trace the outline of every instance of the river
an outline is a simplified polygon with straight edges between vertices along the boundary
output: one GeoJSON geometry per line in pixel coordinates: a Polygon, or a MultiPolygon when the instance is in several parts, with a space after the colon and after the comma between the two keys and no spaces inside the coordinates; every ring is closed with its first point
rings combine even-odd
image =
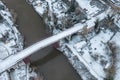
{"type": "MultiPolygon", "coordinates": [[[[45,80],[81,80],[79,76],[70,64],[66,57],[60,52],[52,47],[53,46],[49,46],[37,52],[33,55],[30,56],[32,64],[32,66],[37,66],[38,69],[36,70],[39,71],[41,73],[43,73],[45,77],[45,80]]],[[[38,41],[42,40],[47,37],[50,36],[46,33],[47,31],[46,27],[43,21],[40,16],[36,13],[32,7],[33,6],[28,5],[25,0],[2,0],[7,6],[10,9],[14,9],[14,10],[17,14],[18,15],[16,24],[20,25],[19,26],[19,29],[23,36],[24,36],[25,42],[25,47],[27,47],[33,44],[38,41]]]]}

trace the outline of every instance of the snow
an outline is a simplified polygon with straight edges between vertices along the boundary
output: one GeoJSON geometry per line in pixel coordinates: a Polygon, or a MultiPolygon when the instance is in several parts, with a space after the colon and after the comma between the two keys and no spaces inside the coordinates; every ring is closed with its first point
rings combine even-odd
{"type": "MultiPolygon", "coordinates": [[[[18,36],[18,34],[17,36],[18,31],[15,31],[15,33],[12,33],[13,29],[11,29],[11,26],[5,23],[0,23],[0,29],[1,39],[5,37],[2,36],[6,36],[9,35],[9,37],[7,37],[6,41],[5,39],[6,43],[2,42],[1,41],[1,45],[2,45],[7,48],[5,49],[7,50],[9,55],[12,54],[14,54],[15,53],[17,49],[16,50],[12,49],[13,48],[11,47],[16,45],[16,42],[17,40],[20,44],[21,43],[23,42],[19,42],[18,36]],[[14,40],[16,39],[16,41],[14,40]],[[15,34],[17,35],[14,35],[15,34]],[[14,53],[14,51],[15,51],[15,52],[14,53]]],[[[22,46],[21,44],[20,46],[22,46]]],[[[22,47],[21,48],[22,50],[22,47]]]]}
{"type": "Polygon", "coordinates": [[[115,18],[114,22],[120,29],[120,15],[118,14],[114,16],[114,20],[115,18]]]}
{"type": "MultiPolygon", "coordinates": [[[[76,55],[80,61],[87,67],[88,70],[92,73],[92,75],[94,75],[98,80],[103,80],[104,76],[103,72],[102,75],[101,74],[97,74],[93,67],[87,61],[90,61],[88,59],[91,58],[87,55],[85,59],[83,56],[80,56],[80,54],[78,54],[78,52],[76,52],[76,50],[73,47],[72,45],[69,45],[69,44],[66,45],[69,47],[69,49],[70,49],[74,55],[76,55]],[[87,59],[87,60],[86,59],[87,59]]],[[[99,69],[100,69],[100,66],[99,66],[99,69]]],[[[97,69],[98,69],[98,68],[97,69]]],[[[102,72],[102,71],[101,72],[102,72]]]]}
{"type": "MultiPolygon", "coordinates": [[[[90,43],[91,44],[88,48],[88,45],[89,43],[87,43],[84,41],[78,42],[80,43],[75,44],[75,49],[78,51],[79,55],[82,53],[80,52],[84,53],[80,56],[82,56],[83,59],[84,57],[84,60],[89,64],[89,68],[91,66],[94,71],[96,71],[94,74],[91,72],[93,75],[98,74],[102,77],[105,77],[104,67],[102,67],[100,63],[93,60],[90,54],[88,53],[91,52],[93,53],[91,54],[98,55],[102,55],[109,61],[107,57],[110,57],[106,55],[105,56],[106,50],[105,51],[106,47],[105,43],[107,43],[113,35],[114,34],[110,31],[108,30],[107,29],[105,33],[103,32],[100,33],[90,40],[90,43]],[[89,49],[90,48],[92,49],[89,49]]],[[[73,53],[76,51],[70,50],[74,52],[73,53]]],[[[83,63],[85,64],[84,61],[83,63]]]]}
{"type": "Polygon", "coordinates": [[[85,12],[86,13],[90,16],[94,16],[96,14],[100,11],[100,9],[94,6],[91,6],[90,4],[91,0],[76,0],[79,4],[80,6],[85,12]]]}
{"type": "Polygon", "coordinates": [[[6,11],[2,10],[1,10],[0,13],[3,17],[9,24],[10,25],[12,26],[13,24],[12,16],[7,9],[6,11]]]}
{"type": "Polygon", "coordinates": [[[92,50],[93,50],[95,51],[93,52],[105,54],[103,50],[105,50],[101,48],[104,48],[105,45],[103,44],[106,44],[110,39],[113,35],[114,34],[110,31],[108,30],[104,33],[103,31],[92,39],[93,40],[90,40],[92,50]],[[94,49],[98,47],[100,49],[95,50],[94,49]]]}
{"type": "Polygon", "coordinates": [[[110,42],[114,42],[116,44],[114,45],[120,46],[120,39],[119,41],[120,37],[120,32],[117,32],[114,36],[110,41],[110,42]]]}
{"type": "Polygon", "coordinates": [[[1,54],[0,59],[2,59],[2,60],[10,55],[9,54],[9,53],[5,47],[0,44],[0,52],[1,54]]]}
{"type": "Polygon", "coordinates": [[[1,75],[0,76],[0,80],[9,80],[9,75],[7,71],[5,72],[1,75]]]}
{"type": "Polygon", "coordinates": [[[38,15],[43,15],[43,13],[45,13],[47,6],[46,7],[47,3],[39,0],[38,0],[32,4],[34,5],[36,11],[40,14],[38,15]]]}
{"type": "Polygon", "coordinates": [[[81,51],[81,47],[82,49],[85,45],[86,46],[87,43],[84,41],[82,41],[74,45],[74,46],[77,50],[79,53],[81,51]],[[80,46],[79,47],[79,45],[80,45],[80,46]]]}

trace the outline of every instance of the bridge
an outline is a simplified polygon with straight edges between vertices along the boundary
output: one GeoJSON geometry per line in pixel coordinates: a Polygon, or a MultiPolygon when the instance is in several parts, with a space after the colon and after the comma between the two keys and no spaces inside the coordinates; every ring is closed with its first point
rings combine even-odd
{"type": "Polygon", "coordinates": [[[81,30],[81,28],[82,30],[85,25],[86,24],[84,24],[79,23],[70,28],[60,33],[53,36],[47,38],[34,44],[29,47],[25,49],[20,52],[19,52],[16,54],[12,55],[6,59],[1,62],[0,67],[0,73],[4,72],[5,70],[9,69],[20,61],[29,56],[32,54],[33,54],[37,51],[44,48],[45,47],[50,45],[62,39],[75,33],[81,30]]]}

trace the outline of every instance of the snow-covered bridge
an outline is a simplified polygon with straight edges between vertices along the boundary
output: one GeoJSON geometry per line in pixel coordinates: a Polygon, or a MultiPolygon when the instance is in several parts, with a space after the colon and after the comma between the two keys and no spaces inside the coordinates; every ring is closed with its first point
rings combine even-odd
{"type": "Polygon", "coordinates": [[[61,39],[62,39],[68,36],[77,32],[82,29],[85,25],[81,24],[83,25],[80,24],[79,25],[75,25],[75,26],[69,29],[58,34],[51,37],[45,39],[34,44],[20,52],[16,54],[9,57],[2,62],[1,61],[0,69],[0,73],[1,73],[8,69],[14,65],[28,56],[41,49],[58,41],[61,39]]]}

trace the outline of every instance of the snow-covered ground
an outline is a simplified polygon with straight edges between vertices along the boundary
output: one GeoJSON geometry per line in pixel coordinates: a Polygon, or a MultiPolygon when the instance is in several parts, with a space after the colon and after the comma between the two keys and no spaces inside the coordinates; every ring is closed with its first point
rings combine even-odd
{"type": "MultiPolygon", "coordinates": [[[[79,26],[84,25],[83,29],[82,29],[75,34],[65,38],[65,39],[60,40],[59,45],[61,47],[57,48],[64,53],[67,57],[70,62],[76,70],[83,80],[102,80],[106,79],[107,80],[111,79],[115,80],[119,80],[119,71],[120,73],[119,64],[120,64],[119,59],[119,46],[120,48],[119,41],[119,30],[120,24],[119,17],[119,13],[114,13],[110,5],[105,3],[108,0],[64,0],[66,1],[60,0],[29,0],[30,2],[38,13],[43,18],[45,22],[49,27],[53,35],[65,30],[70,27],[79,26]],[[114,46],[118,46],[117,47],[115,51],[115,54],[114,53],[113,49],[111,47],[111,43],[113,43],[114,41],[114,46]],[[113,54],[116,55],[118,57],[114,57],[113,54]],[[114,71],[110,71],[114,69],[116,69],[114,71]]],[[[114,2],[116,1],[120,5],[119,0],[111,0],[110,1],[114,2]]]]}
{"type": "Polygon", "coordinates": [[[107,7],[100,2],[101,1],[97,1],[93,0],[95,1],[91,0],[76,0],[78,3],[80,7],[88,16],[88,17],[92,17],[97,15],[98,14],[102,13],[107,7]],[[87,5],[87,6],[86,7],[86,5],[87,5]],[[100,6],[97,6],[98,5],[100,6]],[[102,6],[102,7],[101,8],[101,6],[102,6]]]}

